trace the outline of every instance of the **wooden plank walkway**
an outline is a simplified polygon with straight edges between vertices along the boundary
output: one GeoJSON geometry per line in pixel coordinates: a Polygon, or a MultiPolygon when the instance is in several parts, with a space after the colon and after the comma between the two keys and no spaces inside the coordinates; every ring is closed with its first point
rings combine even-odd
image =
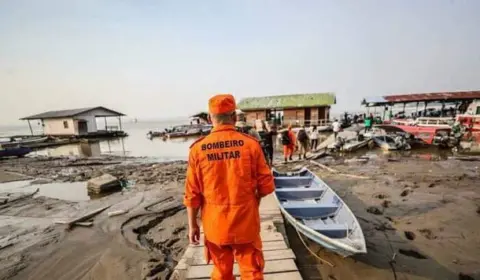
{"type": "MultiPolygon", "coordinates": [[[[288,245],[288,241],[284,237],[285,230],[281,213],[273,194],[263,198],[260,206],[261,226],[261,236],[263,244],[263,249],[265,261],[265,267],[264,272],[266,280],[303,280],[295,263],[295,255],[288,245]]],[[[200,245],[196,246],[190,245],[186,250],[182,258],[177,265],[173,274],[170,280],[209,279],[213,268],[213,264],[207,265],[204,256],[204,249],[203,242],[204,238],[202,233],[200,245]]],[[[236,279],[240,279],[238,266],[235,262],[234,269],[234,273],[236,279]]]]}

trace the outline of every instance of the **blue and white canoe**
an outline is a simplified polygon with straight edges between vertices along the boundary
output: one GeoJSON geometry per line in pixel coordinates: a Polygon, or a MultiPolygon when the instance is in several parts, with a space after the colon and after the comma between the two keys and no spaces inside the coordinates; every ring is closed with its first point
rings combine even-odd
{"type": "Polygon", "coordinates": [[[353,213],[343,201],[330,187],[311,171],[304,167],[299,172],[280,173],[273,169],[276,189],[275,194],[281,210],[288,222],[298,231],[310,239],[328,249],[335,252],[344,257],[367,252],[365,240],[361,227],[353,213]]]}

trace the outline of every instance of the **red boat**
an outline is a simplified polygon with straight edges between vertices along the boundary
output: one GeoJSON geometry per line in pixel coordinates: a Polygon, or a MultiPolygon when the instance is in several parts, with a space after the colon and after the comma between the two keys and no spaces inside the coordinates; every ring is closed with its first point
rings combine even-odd
{"type": "Polygon", "coordinates": [[[392,132],[396,133],[398,132],[403,133],[407,133],[412,135],[423,142],[430,145],[435,144],[435,136],[445,136],[450,134],[451,128],[435,127],[422,126],[400,125],[378,125],[374,127],[376,127],[384,130],[387,132],[392,132]]]}

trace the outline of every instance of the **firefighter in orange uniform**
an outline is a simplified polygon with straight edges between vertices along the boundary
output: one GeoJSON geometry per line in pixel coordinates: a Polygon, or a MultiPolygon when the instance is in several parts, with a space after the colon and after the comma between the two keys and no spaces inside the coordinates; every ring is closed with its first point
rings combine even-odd
{"type": "Polygon", "coordinates": [[[190,243],[195,245],[199,243],[200,231],[197,221],[197,215],[200,209],[205,238],[205,253],[208,263],[213,260],[214,268],[210,279],[216,280],[233,280],[233,265],[235,259],[239,265],[242,280],[254,280],[263,279],[264,261],[262,251],[262,243],[260,237],[260,226],[259,207],[260,199],[274,191],[274,181],[258,140],[250,136],[236,131],[234,126],[236,119],[235,111],[236,106],[234,97],[229,94],[213,96],[209,101],[209,112],[214,127],[209,135],[196,141],[190,148],[185,191],[184,203],[188,209],[189,231],[190,243]]]}

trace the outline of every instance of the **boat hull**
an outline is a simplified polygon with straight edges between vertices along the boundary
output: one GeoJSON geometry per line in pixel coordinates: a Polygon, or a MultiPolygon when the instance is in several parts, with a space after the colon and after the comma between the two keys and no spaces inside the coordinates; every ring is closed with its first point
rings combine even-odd
{"type": "Polygon", "coordinates": [[[358,222],[353,213],[338,195],[316,175],[306,168],[302,168],[299,172],[295,172],[291,175],[284,173],[273,171],[276,187],[275,196],[280,209],[286,220],[295,228],[297,232],[327,249],[336,253],[344,257],[367,252],[365,241],[362,230],[358,222]]]}
{"type": "Polygon", "coordinates": [[[0,150],[0,158],[15,157],[22,157],[26,155],[32,151],[33,150],[27,147],[17,147],[15,148],[7,148],[0,150]]]}

